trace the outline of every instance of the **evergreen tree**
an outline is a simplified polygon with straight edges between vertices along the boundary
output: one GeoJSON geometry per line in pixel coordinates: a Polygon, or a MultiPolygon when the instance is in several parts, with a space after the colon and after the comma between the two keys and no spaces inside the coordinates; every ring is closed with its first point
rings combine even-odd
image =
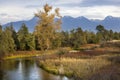
{"type": "Polygon", "coordinates": [[[34,50],[35,48],[35,38],[33,34],[29,33],[27,43],[27,50],[34,50]]]}
{"type": "Polygon", "coordinates": [[[35,43],[34,36],[29,33],[27,26],[23,23],[19,31],[18,30],[18,35],[19,45],[20,43],[19,48],[21,50],[33,50],[35,47],[35,43]]]}
{"type": "Polygon", "coordinates": [[[5,31],[2,31],[0,38],[0,52],[4,53],[2,54],[7,54],[9,52],[13,52],[15,50],[15,46],[14,39],[12,37],[12,33],[10,29],[10,27],[7,27],[3,30],[5,31]]]}
{"type": "Polygon", "coordinates": [[[55,35],[55,37],[52,41],[52,46],[51,47],[55,49],[56,48],[60,47],[62,44],[62,36],[60,32],[56,32],[55,35]]]}
{"type": "Polygon", "coordinates": [[[73,29],[70,34],[70,41],[71,47],[78,48],[80,48],[80,46],[87,43],[86,38],[86,37],[83,30],[81,28],[77,28],[76,30],[73,29]]]}
{"type": "Polygon", "coordinates": [[[96,27],[96,30],[99,32],[97,32],[100,36],[101,34],[101,40],[102,42],[106,42],[107,40],[107,30],[103,27],[105,26],[99,25],[96,27]]]}
{"type": "Polygon", "coordinates": [[[70,42],[69,33],[68,31],[64,32],[66,31],[62,31],[61,34],[61,46],[64,47],[69,47],[70,46],[70,42]]]}
{"type": "Polygon", "coordinates": [[[10,30],[12,33],[12,37],[14,40],[15,45],[15,49],[18,50],[19,48],[19,42],[17,37],[17,33],[14,29],[14,27],[12,23],[11,23],[10,27],[9,25],[10,30]]]}
{"type": "Polygon", "coordinates": [[[90,32],[86,31],[84,33],[86,36],[86,40],[88,44],[94,43],[98,43],[99,41],[97,38],[96,34],[94,32],[90,32]]]}

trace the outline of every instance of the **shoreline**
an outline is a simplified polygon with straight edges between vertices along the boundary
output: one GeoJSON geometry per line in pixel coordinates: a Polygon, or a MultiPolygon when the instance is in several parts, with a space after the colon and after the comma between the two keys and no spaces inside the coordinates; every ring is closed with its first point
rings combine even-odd
{"type": "Polygon", "coordinates": [[[72,73],[69,74],[65,73],[61,73],[60,74],[59,69],[57,69],[53,68],[55,69],[51,68],[51,69],[47,67],[49,66],[43,66],[45,65],[40,63],[42,62],[38,61],[37,60],[37,65],[42,69],[51,74],[62,76],[65,76],[69,78],[73,78],[73,73],[71,74],[72,73]]]}
{"type": "Polygon", "coordinates": [[[23,58],[32,57],[36,57],[41,55],[41,54],[40,50],[39,52],[35,51],[15,51],[14,53],[10,53],[10,55],[3,55],[5,56],[1,57],[1,60],[6,60],[10,59],[23,58]]]}
{"type": "MultiPolygon", "coordinates": [[[[56,75],[65,76],[69,78],[73,78],[73,80],[86,80],[90,79],[92,80],[92,78],[97,78],[94,80],[98,80],[104,78],[106,80],[107,80],[107,78],[103,76],[98,76],[104,74],[105,74],[109,77],[108,78],[112,77],[109,75],[113,74],[113,78],[116,78],[115,74],[116,75],[118,75],[119,70],[120,63],[119,65],[120,60],[120,56],[119,52],[120,52],[118,45],[117,47],[116,44],[111,44],[114,46],[110,47],[109,47],[107,43],[105,46],[106,47],[100,47],[96,48],[93,50],[83,51],[71,52],[70,51],[64,54],[60,55],[56,52],[58,51],[60,54],[59,50],[51,50],[43,52],[39,51],[17,51],[14,53],[10,55],[4,56],[3,60],[13,59],[18,58],[35,57],[36,57],[36,62],[38,66],[39,67],[44,70],[52,74],[56,75]],[[115,71],[116,71],[116,74],[112,73],[115,71]],[[114,65],[116,65],[116,68],[114,68],[114,65]],[[110,70],[114,69],[113,70],[113,71],[110,70]],[[118,70],[116,70],[117,68],[118,70]],[[106,72],[107,71],[109,72],[106,72]]],[[[118,78],[119,80],[119,77],[118,78]]]]}
{"type": "MultiPolygon", "coordinates": [[[[73,78],[73,80],[87,80],[92,78],[97,76],[93,76],[96,75],[102,74],[102,72],[100,73],[97,72],[104,71],[105,71],[109,69],[110,66],[112,70],[112,68],[114,69],[114,67],[111,66],[114,66],[116,64],[118,67],[119,65],[118,66],[119,62],[119,59],[118,59],[120,55],[118,54],[105,54],[103,55],[95,56],[92,58],[71,58],[51,59],[42,60],[38,59],[37,61],[37,65],[44,70],[52,74],[58,75],[65,76],[69,78],[73,78]],[[63,71],[60,72],[61,64],[63,69],[63,71]],[[116,60],[116,62],[113,61],[116,60]],[[114,60],[111,60],[112,59],[114,60]]],[[[113,74],[115,73],[110,72],[113,74]]],[[[109,75],[110,74],[106,75],[109,76],[109,75]]],[[[115,75],[114,76],[115,78],[115,75]]]]}

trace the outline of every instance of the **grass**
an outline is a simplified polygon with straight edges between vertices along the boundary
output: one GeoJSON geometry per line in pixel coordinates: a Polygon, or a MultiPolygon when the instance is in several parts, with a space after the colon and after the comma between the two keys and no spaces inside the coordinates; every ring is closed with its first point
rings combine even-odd
{"type": "Polygon", "coordinates": [[[60,73],[59,71],[61,67],[62,64],[63,71],[64,70],[62,74],[63,75],[65,75],[69,77],[75,77],[73,78],[77,80],[82,79],[86,80],[91,76],[93,75],[91,74],[94,74],[102,68],[106,66],[111,65],[111,61],[103,58],[104,57],[99,56],[98,58],[98,56],[90,59],[78,59],[72,58],[74,59],[70,58],[62,58],[61,60],[57,59],[48,59],[44,61],[39,61],[39,65],[43,67],[41,68],[43,68],[49,72],[51,72],[55,74],[59,74],[60,73]]]}
{"type": "Polygon", "coordinates": [[[80,50],[87,50],[94,49],[100,47],[100,45],[96,44],[84,44],[86,45],[81,45],[80,50]]]}
{"type": "Polygon", "coordinates": [[[120,64],[111,64],[113,65],[109,65],[107,66],[102,68],[90,77],[89,80],[120,80],[120,64]]]}
{"type": "Polygon", "coordinates": [[[69,52],[64,54],[60,55],[61,56],[59,59],[59,55],[56,53],[60,50],[51,50],[42,52],[40,51],[18,51],[13,54],[5,56],[4,59],[8,59],[19,58],[25,57],[40,56],[38,57],[37,58],[37,62],[40,67],[49,72],[55,74],[64,75],[69,77],[73,77],[74,79],[75,80],[120,80],[120,51],[119,46],[120,48],[120,43],[109,43],[107,44],[101,46],[103,47],[96,47],[96,45],[85,45],[81,47],[85,49],[84,51],[75,51],[70,49],[71,48],[63,48],[67,50],[67,51],[69,50],[69,52]],[[90,50],[86,50],[86,49],[92,49],[90,50]],[[94,50],[93,48],[94,46],[94,50]],[[45,55],[42,55],[43,54],[45,55]]]}
{"type": "Polygon", "coordinates": [[[5,60],[8,59],[20,58],[29,57],[36,56],[40,55],[40,54],[34,51],[17,51],[13,53],[9,53],[9,55],[4,55],[3,59],[5,60]]]}
{"type": "Polygon", "coordinates": [[[4,55],[3,59],[5,60],[8,59],[21,58],[29,57],[40,56],[45,53],[46,54],[48,55],[56,52],[56,50],[49,50],[44,52],[40,51],[16,51],[12,53],[9,53],[9,55],[4,55]]]}
{"type": "MultiPolygon", "coordinates": [[[[61,59],[58,58],[60,57],[55,54],[52,54],[48,56],[46,55],[47,58],[45,60],[39,59],[38,60],[38,65],[48,72],[56,74],[65,75],[69,77],[73,77],[74,79],[75,80],[120,80],[120,54],[119,43],[110,43],[105,45],[101,47],[100,46],[93,49],[94,48],[90,48],[93,50],[87,51],[73,51],[65,54],[61,56],[61,59]]],[[[91,46],[89,45],[84,45],[86,46],[82,46],[82,48],[87,46],[87,48],[91,46]]],[[[92,47],[96,46],[97,45],[93,45],[92,47]]]]}

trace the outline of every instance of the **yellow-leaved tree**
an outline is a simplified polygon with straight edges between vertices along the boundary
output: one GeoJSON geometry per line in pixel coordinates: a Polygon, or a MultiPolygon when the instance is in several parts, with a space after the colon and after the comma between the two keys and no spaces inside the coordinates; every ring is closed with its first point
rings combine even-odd
{"type": "Polygon", "coordinates": [[[50,6],[48,4],[44,5],[44,6],[43,10],[41,10],[37,13],[35,14],[36,18],[37,16],[39,20],[36,27],[35,28],[34,35],[35,33],[37,44],[36,43],[37,47],[39,47],[40,50],[47,50],[52,48],[54,44],[54,41],[58,38],[60,38],[58,34],[58,33],[61,28],[61,18],[62,18],[59,13],[59,8],[56,8],[53,13],[52,8],[52,6],[50,6]]]}

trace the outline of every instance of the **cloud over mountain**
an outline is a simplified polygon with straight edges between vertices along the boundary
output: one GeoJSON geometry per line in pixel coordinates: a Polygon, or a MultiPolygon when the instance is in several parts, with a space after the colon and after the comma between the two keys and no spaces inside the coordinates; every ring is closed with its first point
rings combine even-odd
{"type": "Polygon", "coordinates": [[[34,16],[34,12],[35,14],[39,9],[40,11],[42,7],[47,3],[52,6],[55,7],[61,8],[60,9],[60,14],[63,16],[70,16],[74,17],[85,16],[90,19],[100,19],[102,20],[105,16],[110,15],[117,17],[119,16],[120,12],[120,0],[11,0],[13,1],[9,0],[0,0],[0,14],[9,14],[9,16],[5,17],[4,16],[0,16],[0,23],[3,24],[13,21],[24,20],[22,19],[27,20],[28,20],[34,16]]]}

